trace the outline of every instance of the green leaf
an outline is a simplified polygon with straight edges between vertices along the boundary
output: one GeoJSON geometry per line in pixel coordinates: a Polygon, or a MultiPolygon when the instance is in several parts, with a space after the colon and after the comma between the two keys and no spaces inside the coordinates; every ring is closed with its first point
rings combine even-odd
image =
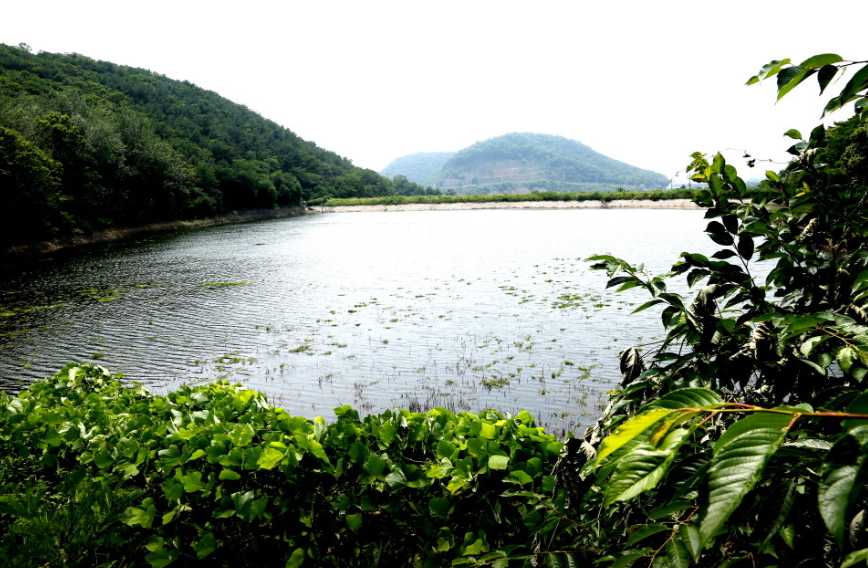
{"type": "Polygon", "coordinates": [[[820,94],[822,94],[825,90],[828,85],[837,73],[839,69],[836,65],[826,65],[821,68],[818,73],[818,81],[820,89],[820,94]]]}
{"type": "Polygon", "coordinates": [[[358,513],[351,514],[347,514],[345,518],[346,523],[348,527],[351,530],[355,532],[361,529],[363,522],[363,518],[362,514],[358,513]]]}
{"type": "Polygon", "coordinates": [[[645,525],[631,533],[626,542],[626,547],[631,547],[644,540],[650,537],[663,532],[669,532],[670,528],[669,526],[657,523],[645,525]]]}
{"type": "Polygon", "coordinates": [[[219,475],[219,480],[223,481],[230,480],[238,480],[242,477],[238,473],[230,469],[222,469],[219,475]]]}
{"type": "Polygon", "coordinates": [[[384,473],[387,463],[380,455],[374,454],[370,454],[363,468],[371,475],[375,477],[382,477],[384,473]]]}
{"type": "Polygon", "coordinates": [[[269,447],[262,452],[257,460],[257,467],[260,469],[270,470],[277,466],[286,454],[278,449],[269,447]]]}
{"type": "Polygon", "coordinates": [[[712,543],[718,532],[737,508],[747,493],[754,487],[761,477],[765,465],[783,441],[793,419],[792,414],[784,413],[758,412],[742,419],[730,426],[714,445],[712,460],[708,471],[709,489],[708,505],[701,522],[699,530],[703,549],[712,543]]]}
{"type": "Polygon", "coordinates": [[[433,516],[444,517],[448,515],[450,508],[450,500],[444,497],[432,497],[429,502],[429,511],[433,516]]]}
{"type": "Polygon", "coordinates": [[[622,424],[602,441],[595,462],[596,467],[603,462],[607,457],[641,434],[649,428],[657,423],[673,411],[667,408],[656,408],[644,412],[629,419],[622,424]]]}
{"type": "Polygon", "coordinates": [[[838,466],[831,464],[827,467],[819,486],[818,495],[819,510],[826,526],[840,546],[843,545],[847,527],[847,513],[855,495],[855,489],[864,460],[864,456],[859,459],[857,464],[838,466]]]}
{"type": "Polygon", "coordinates": [[[840,349],[837,353],[836,359],[839,365],[846,374],[851,368],[858,357],[856,350],[852,346],[847,346],[840,349]]]}
{"type": "Polygon", "coordinates": [[[807,69],[814,69],[819,68],[839,62],[843,61],[842,57],[836,54],[830,53],[826,53],[824,54],[818,54],[808,58],[798,65],[800,68],[807,69]]]}
{"type": "Polygon", "coordinates": [[[781,99],[809,76],[813,75],[816,71],[812,69],[805,69],[799,66],[792,66],[782,70],[778,75],[777,82],[778,88],[777,101],[781,99]]]}
{"type": "Polygon", "coordinates": [[[697,559],[701,550],[701,543],[699,532],[693,525],[676,525],[673,535],[666,544],[662,553],[655,557],[653,566],[659,568],[687,568],[697,559]]]}
{"type": "Polygon", "coordinates": [[[207,532],[195,543],[194,548],[198,559],[204,559],[213,553],[217,548],[217,542],[214,534],[210,532],[207,532]]]}
{"type": "Polygon", "coordinates": [[[737,249],[742,258],[749,261],[752,257],[754,252],[754,243],[753,238],[747,235],[741,235],[738,240],[737,249]]]}
{"type": "Polygon", "coordinates": [[[500,455],[491,455],[488,459],[488,468],[492,470],[504,470],[508,468],[509,457],[500,455]]]}
{"type": "Polygon", "coordinates": [[[719,395],[712,390],[700,387],[688,387],[674,390],[650,403],[646,408],[657,408],[678,409],[687,408],[708,409],[713,408],[723,402],[719,395]]]}
{"type": "Polygon", "coordinates": [[[520,470],[515,470],[510,472],[510,473],[504,481],[507,482],[512,482],[516,483],[520,485],[524,485],[529,484],[533,482],[533,478],[528,474],[524,471],[520,470]]]}
{"type": "Polygon", "coordinates": [[[151,527],[156,513],[156,509],[152,498],[145,498],[141,504],[141,507],[129,507],[124,511],[122,519],[125,524],[129,526],[140,526],[147,529],[151,527]]]}
{"type": "Polygon", "coordinates": [[[487,439],[494,439],[496,435],[496,429],[495,425],[487,422],[482,422],[481,425],[480,437],[487,439]]]}
{"type": "Polygon", "coordinates": [[[861,91],[865,90],[868,86],[868,64],[859,69],[847,83],[839,96],[842,99],[842,103],[846,103],[851,98],[861,91]]]}
{"type": "Polygon", "coordinates": [[[643,311],[653,306],[658,304],[663,303],[663,300],[658,299],[654,299],[644,303],[635,309],[634,309],[632,313],[638,313],[643,311]]]}
{"type": "Polygon", "coordinates": [[[204,490],[205,486],[202,481],[202,472],[198,471],[194,471],[189,473],[176,475],[183,485],[184,492],[191,493],[204,490]]]}
{"type": "Polygon", "coordinates": [[[285,568],[300,568],[304,564],[305,558],[305,553],[304,549],[300,548],[296,548],[287,560],[285,564],[285,568]]]}
{"type": "Polygon", "coordinates": [[[666,435],[658,449],[654,449],[653,445],[649,443],[643,443],[632,449],[619,461],[616,469],[605,485],[604,492],[606,506],[618,501],[627,501],[646,491],[654,488],[664,476],[681,446],[687,438],[690,431],[684,428],[677,428],[666,435]]]}
{"type": "Polygon", "coordinates": [[[789,129],[783,134],[786,136],[792,138],[796,140],[802,140],[802,136],[799,130],[795,129],[789,129]]]}
{"type": "Polygon", "coordinates": [[[820,335],[811,337],[802,343],[799,349],[800,353],[806,357],[809,357],[816,347],[827,340],[830,337],[826,335],[820,335]]]}
{"type": "Polygon", "coordinates": [[[849,554],[843,561],[840,568],[851,568],[860,564],[863,566],[868,564],[868,548],[863,548],[849,554]]]}

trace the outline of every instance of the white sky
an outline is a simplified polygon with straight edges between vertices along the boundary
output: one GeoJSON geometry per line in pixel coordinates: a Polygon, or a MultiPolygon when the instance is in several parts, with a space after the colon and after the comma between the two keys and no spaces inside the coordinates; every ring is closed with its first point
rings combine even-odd
{"type": "MultiPolygon", "coordinates": [[[[0,43],[26,42],[39,51],[80,53],[95,58],[152,70],[176,79],[185,79],[245,105],[323,147],[347,156],[358,165],[378,170],[397,157],[412,152],[456,150],[479,140],[513,131],[543,132],[574,138],[614,158],[671,176],[685,165],[692,150],[748,149],[759,156],[784,160],[788,142],[780,135],[791,126],[806,132],[819,121],[821,105],[814,80],[776,104],[772,82],[747,88],[743,82],[768,60],[788,56],[798,61],[816,53],[835,52],[849,59],[868,58],[868,2],[864,1],[626,1],[415,1],[213,1],[85,2],[5,1],[0,14],[0,43]]],[[[744,177],[760,177],[763,169],[741,171],[744,177]]]]}

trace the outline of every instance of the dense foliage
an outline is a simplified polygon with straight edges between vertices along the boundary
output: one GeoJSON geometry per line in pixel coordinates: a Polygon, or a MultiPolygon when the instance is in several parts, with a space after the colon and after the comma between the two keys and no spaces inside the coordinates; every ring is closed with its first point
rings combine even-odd
{"type": "MultiPolygon", "coordinates": [[[[768,172],[764,191],[752,192],[722,156],[693,155],[692,178],[709,186],[696,200],[707,209],[707,235],[721,248],[710,256],[686,252],[667,274],[653,276],[619,258],[601,254],[590,259],[619,290],[644,289],[652,297],[636,310],[662,309],[663,339],[622,352],[623,380],[599,422],[584,438],[559,442],[532,425],[530,415],[395,411],[362,418],[344,406],[333,424],[289,416],[256,393],[225,384],[182,389],[162,397],[125,385],[99,367],[73,366],[0,402],[0,556],[8,564],[192,564],[198,560],[236,565],[441,565],[754,566],[865,566],[868,562],[868,387],[868,207],[868,113],[863,112],[868,85],[868,65],[825,53],[795,65],[777,60],[763,68],[756,80],[777,77],[779,97],[814,75],[823,89],[846,68],[860,64],[826,110],[856,101],[856,115],[832,128],[816,127],[806,139],[791,129],[793,162],[782,172],[768,172]],[[684,275],[685,292],[667,282],[684,275]]],[[[49,170],[51,157],[25,147],[26,159],[49,170]]]]}
{"type": "Polygon", "coordinates": [[[262,394],[225,383],[180,389],[167,396],[151,395],[141,388],[126,386],[99,366],[69,366],[51,379],[34,384],[17,397],[0,399],[0,557],[5,565],[133,565],[145,560],[153,566],[202,560],[233,566],[299,566],[303,564],[341,566],[439,565],[554,533],[554,522],[536,510],[538,502],[563,503],[565,494],[551,474],[562,444],[536,426],[527,412],[509,418],[492,411],[480,415],[433,410],[423,413],[396,411],[363,418],[347,406],[337,409],[334,423],[291,416],[267,403],[262,394]]]}
{"type": "Polygon", "coordinates": [[[27,49],[0,45],[0,210],[17,212],[6,216],[0,227],[0,245],[108,227],[214,215],[231,210],[296,205],[302,200],[328,195],[342,197],[424,193],[425,189],[405,180],[388,180],[370,170],[355,167],[346,159],[324,150],[242,106],[186,82],[172,80],[148,71],[97,61],[78,55],[32,54],[27,49]]]}
{"type": "MultiPolygon", "coordinates": [[[[770,193],[747,200],[745,183],[720,154],[709,160],[697,153],[690,167],[694,180],[709,184],[699,202],[707,207],[707,236],[721,248],[710,257],[686,252],[666,275],[652,276],[620,259],[603,255],[592,258],[594,266],[611,274],[610,286],[645,289],[652,297],[636,311],[660,305],[665,334],[660,342],[624,351],[621,361],[624,382],[585,448],[593,457],[579,474],[586,490],[583,510],[599,513],[601,532],[583,540],[585,545],[610,555],[619,567],[638,562],[657,566],[718,565],[844,566],[865,565],[868,554],[866,464],[868,453],[868,252],[865,241],[868,230],[868,115],[862,111],[868,86],[868,65],[861,65],[826,110],[857,99],[856,116],[830,129],[818,125],[806,140],[794,129],[785,134],[798,140],[789,150],[796,158],[782,173],[766,172],[770,193]],[[666,280],[682,274],[695,292],[680,295],[667,288],[666,280]],[[763,283],[757,278],[757,262],[769,272],[763,283]]],[[[788,60],[771,62],[751,82],[777,76],[779,98],[807,77],[818,76],[821,89],[852,63],[826,53],[792,66],[788,60]]]]}

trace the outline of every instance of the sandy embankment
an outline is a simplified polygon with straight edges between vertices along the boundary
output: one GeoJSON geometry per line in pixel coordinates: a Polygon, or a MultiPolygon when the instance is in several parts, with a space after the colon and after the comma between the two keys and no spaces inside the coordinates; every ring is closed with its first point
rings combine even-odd
{"type": "Polygon", "coordinates": [[[579,201],[533,201],[511,202],[476,202],[454,203],[425,203],[390,205],[369,205],[316,207],[317,211],[329,212],[414,211],[443,210],[498,209],[700,209],[690,199],[671,199],[669,200],[614,200],[605,202],[597,200],[579,201]]]}

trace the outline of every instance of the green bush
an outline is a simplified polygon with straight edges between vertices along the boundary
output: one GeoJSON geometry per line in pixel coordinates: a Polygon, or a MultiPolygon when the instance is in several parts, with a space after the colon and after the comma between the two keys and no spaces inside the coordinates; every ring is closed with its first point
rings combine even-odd
{"type": "Polygon", "coordinates": [[[437,566],[518,543],[529,545],[555,535],[559,518],[548,512],[563,511],[566,497],[551,475],[562,444],[538,428],[527,411],[510,418],[496,412],[470,413],[389,411],[362,419],[349,407],[338,408],[334,423],[292,416],[268,403],[262,394],[226,383],[182,388],[163,397],[120,381],[101,367],[70,365],[50,379],[35,383],[15,397],[4,396],[0,406],[0,555],[7,565],[82,565],[150,563],[154,567],[200,560],[229,565],[400,565],[415,564],[437,566]]]}

